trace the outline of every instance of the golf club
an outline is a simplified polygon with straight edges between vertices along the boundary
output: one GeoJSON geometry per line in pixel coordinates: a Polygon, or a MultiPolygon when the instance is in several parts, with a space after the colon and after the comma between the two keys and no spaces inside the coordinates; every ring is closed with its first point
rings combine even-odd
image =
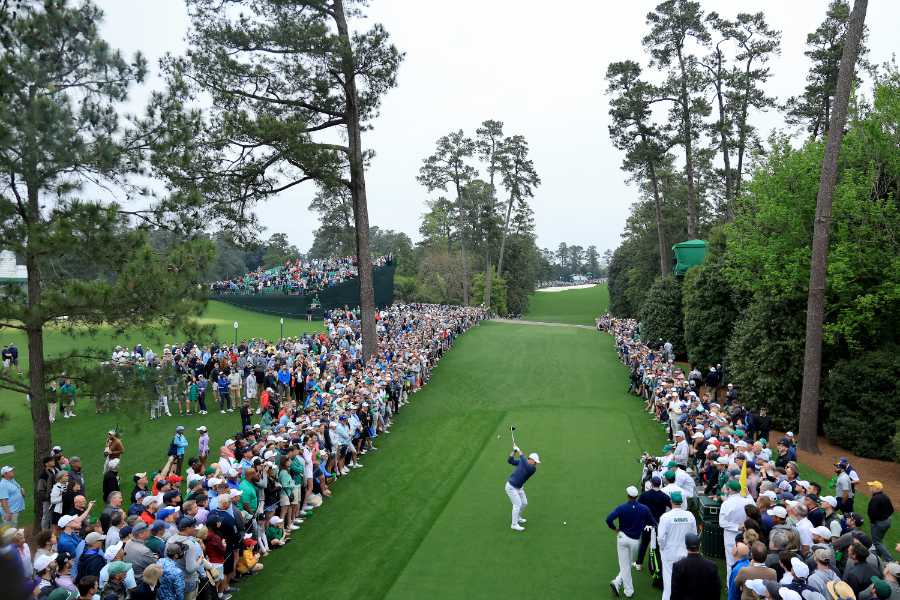
{"type": "Polygon", "coordinates": [[[510,429],[513,447],[517,446],[515,436],[516,426],[512,425],[510,425],[510,429]]]}

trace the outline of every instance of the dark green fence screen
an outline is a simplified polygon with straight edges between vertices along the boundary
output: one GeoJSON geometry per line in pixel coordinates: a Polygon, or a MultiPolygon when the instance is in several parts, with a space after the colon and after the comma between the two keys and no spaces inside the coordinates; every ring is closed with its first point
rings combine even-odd
{"type": "MultiPolygon", "coordinates": [[[[308,305],[313,304],[312,314],[319,318],[325,310],[347,306],[351,308],[359,306],[359,279],[354,279],[322,290],[316,294],[299,296],[278,293],[256,294],[232,294],[210,295],[209,299],[228,303],[248,310],[294,318],[306,316],[308,305]],[[315,306],[317,300],[320,306],[315,306]]],[[[375,301],[378,308],[393,304],[395,264],[388,264],[374,269],[374,281],[375,301]]]]}

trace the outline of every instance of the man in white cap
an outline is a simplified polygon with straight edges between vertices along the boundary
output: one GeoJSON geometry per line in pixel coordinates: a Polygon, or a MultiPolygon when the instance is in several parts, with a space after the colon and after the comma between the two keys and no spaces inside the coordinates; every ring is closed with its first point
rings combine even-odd
{"type": "Polygon", "coordinates": [[[755,503],[749,495],[741,496],[741,486],[738,481],[732,479],[726,483],[723,489],[727,496],[720,507],[719,514],[719,524],[723,531],[723,535],[726,563],[726,580],[730,579],[731,568],[735,561],[733,551],[735,544],[735,540],[747,518],[744,508],[746,505],[755,503]]]}
{"type": "Polygon", "coordinates": [[[606,518],[606,524],[617,534],[617,551],[619,566],[619,571],[615,579],[610,582],[610,587],[614,595],[619,596],[622,591],[628,599],[634,595],[634,590],[631,569],[639,549],[641,535],[645,527],[658,524],[647,506],[636,501],[639,495],[638,488],[629,485],[626,489],[627,500],[615,508],[606,518]]]}
{"type": "Polygon", "coordinates": [[[525,483],[536,472],[537,466],[541,462],[538,453],[532,453],[526,457],[518,446],[514,446],[513,451],[508,458],[508,463],[516,467],[505,484],[505,490],[512,504],[511,523],[511,529],[518,531],[524,531],[525,529],[522,524],[526,522],[525,518],[521,516],[528,503],[524,488],[525,483]]]}
{"type": "Polygon", "coordinates": [[[687,534],[697,534],[696,519],[692,513],[684,509],[685,498],[681,492],[672,492],[671,497],[672,509],[664,513],[659,519],[658,536],[658,543],[660,547],[664,588],[663,589],[662,600],[669,600],[671,596],[672,568],[674,563],[687,555],[685,541],[687,534]]]}

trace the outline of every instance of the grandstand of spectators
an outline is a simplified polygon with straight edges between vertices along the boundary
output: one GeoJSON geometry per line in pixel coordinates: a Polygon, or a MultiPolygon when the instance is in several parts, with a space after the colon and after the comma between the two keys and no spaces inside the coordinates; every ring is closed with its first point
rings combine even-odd
{"type": "MultiPolygon", "coordinates": [[[[260,268],[232,279],[210,283],[210,292],[214,294],[256,294],[279,293],[293,295],[306,295],[358,277],[358,269],[356,257],[348,257],[321,259],[296,259],[268,269],[260,268]]],[[[389,255],[373,258],[373,267],[379,267],[388,264],[393,258],[389,255]]]]}

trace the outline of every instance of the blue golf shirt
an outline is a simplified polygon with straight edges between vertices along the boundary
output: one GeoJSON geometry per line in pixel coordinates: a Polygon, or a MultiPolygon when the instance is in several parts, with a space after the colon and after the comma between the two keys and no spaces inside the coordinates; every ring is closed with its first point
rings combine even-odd
{"type": "Polygon", "coordinates": [[[658,523],[648,508],[635,500],[629,500],[615,508],[606,518],[606,522],[610,529],[616,530],[614,522],[618,518],[618,529],[624,533],[630,538],[635,539],[640,539],[642,531],[648,525],[652,526],[658,523]]]}
{"type": "Polygon", "coordinates": [[[508,463],[517,467],[508,479],[509,484],[518,489],[521,489],[529,478],[536,472],[536,467],[528,463],[527,456],[521,455],[517,461],[512,455],[508,457],[508,463]]]}

